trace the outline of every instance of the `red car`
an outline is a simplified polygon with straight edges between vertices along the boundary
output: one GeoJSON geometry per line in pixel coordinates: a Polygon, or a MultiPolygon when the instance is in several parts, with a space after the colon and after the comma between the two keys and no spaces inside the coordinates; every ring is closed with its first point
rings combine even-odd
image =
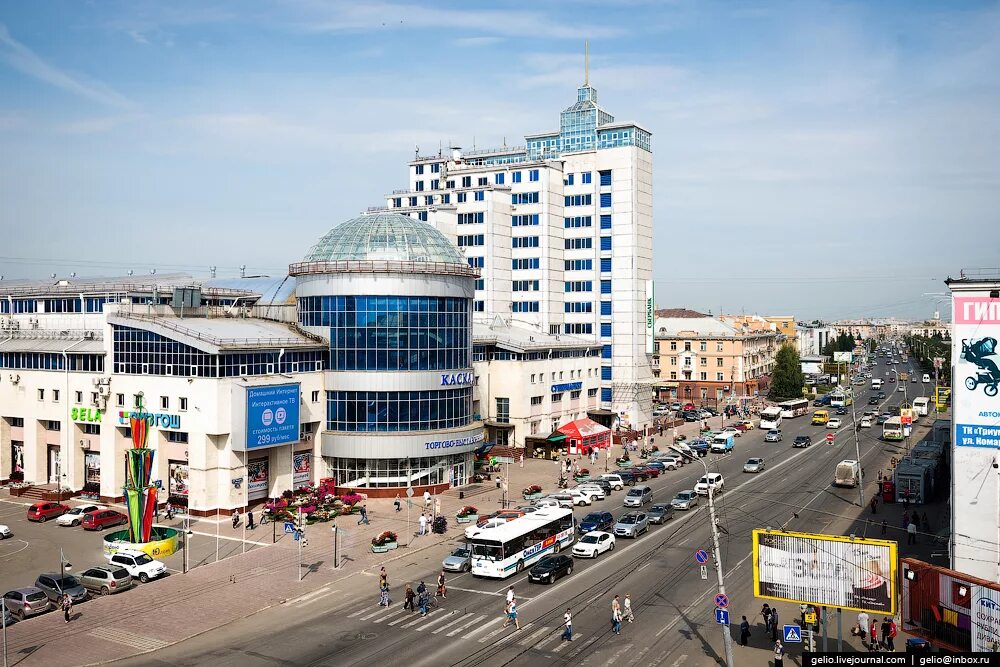
{"type": "Polygon", "coordinates": [[[692,403],[687,403],[683,406],[682,411],[685,411],[683,412],[693,411],[697,409],[695,405],[692,403]]]}
{"type": "Polygon", "coordinates": [[[742,421],[736,424],[735,423],[735,428],[741,432],[745,432],[751,430],[753,427],[752,423],[746,421],[742,421]]]}
{"type": "Polygon", "coordinates": [[[49,519],[58,517],[70,510],[68,506],[53,502],[40,502],[32,505],[27,511],[27,519],[30,521],[37,521],[42,523],[49,519]]]}
{"type": "Polygon", "coordinates": [[[655,467],[643,466],[642,470],[651,478],[658,478],[661,473],[661,470],[655,467]]]}
{"type": "Polygon", "coordinates": [[[122,513],[112,510],[104,509],[92,511],[84,515],[81,525],[86,530],[102,530],[108,527],[126,524],[128,521],[128,517],[122,513]]]}

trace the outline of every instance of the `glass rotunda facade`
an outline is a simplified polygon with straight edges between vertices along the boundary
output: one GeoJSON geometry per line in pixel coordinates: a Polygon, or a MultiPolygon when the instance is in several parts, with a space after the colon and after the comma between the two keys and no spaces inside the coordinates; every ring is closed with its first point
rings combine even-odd
{"type": "Polygon", "coordinates": [[[473,452],[483,444],[483,429],[473,413],[472,330],[472,302],[477,272],[443,234],[428,224],[401,214],[381,213],[351,219],[331,229],[289,273],[297,278],[297,309],[299,325],[329,341],[329,360],[326,375],[327,418],[321,446],[329,473],[336,478],[338,486],[358,489],[370,494],[391,496],[408,486],[437,489],[465,483],[471,475],[473,452]]]}

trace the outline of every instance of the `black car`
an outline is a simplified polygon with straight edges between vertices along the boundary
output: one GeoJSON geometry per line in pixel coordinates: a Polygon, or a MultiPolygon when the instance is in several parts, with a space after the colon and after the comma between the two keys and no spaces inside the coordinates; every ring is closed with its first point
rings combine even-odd
{"type": "Polygon", "coordinates": [[[542,558],[537,564],[530,569],[528,578],[530,582],[548,583],[552,583],[561,576],[568,575],[572,573],[574,561],[571,557],[564,555],[551,555],[542,558]]]}
{"type": "Polygon", "coordinates": [[[837,415],[846,415],[847,411],[846,407],[838,407],[835,411],[837,415]]]}
{"type": "Polygon", "coordinates": [[[647,513],[650,523],[658,524],[662,524],[663,522],[672,518],[674,510],[673,506],[668,503],[663,504],[656,504],[651,507],[647,513]]]}
{"type": "Polygon", "coordinates": [[[877,398],[881,400],[883,400],[887,397],[886,396],[885,392],[881,392],[881,391],[877,394],[877,398]]]}
{"type": "Polygon", "coordinates": [[[601,488],[604,492],[605,497],[610,496],[612,491],[612,487],[611,483],[604,479],[598,478],[592,478],[587,480],[586,484],[597,486],[601,488]]]}
{"type": "Polygon", "coordinates": [[[869,399],[868,404],[869,405],[878,405],[880,401],[878,397],[874,396],[869,399]]]}
{"type": "Polygon", "coordinates": [[[812,442],[810,437],[806,435],[800,435],[795,438],[793,444],[793,448],[803,448],[811,446],[812,442]]]}
{"type": "Polygon", "coordinates": [[[587,514],[578,524],[578,529],[581,535],[592,531],[597,531],[612,532],[615,521],[613,516],[610,512],[604,511],[595,511],[587,514]]]}
{"type": "Polygon", "coordinates": [[[627,469],[623,469],[616,472],[621,478],[625,485],[630,486],[634,486],[638,481],[634,471],[627,469]]]}
{"type": "Polygon", "coordinates": [[[696,411],[689,411],[682,414],[685,422],[696,422],[701,419],[696,411]]]}

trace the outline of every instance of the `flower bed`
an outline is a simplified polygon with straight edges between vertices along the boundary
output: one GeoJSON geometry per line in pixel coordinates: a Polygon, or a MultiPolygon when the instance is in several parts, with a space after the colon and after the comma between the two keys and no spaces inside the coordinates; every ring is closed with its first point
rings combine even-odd
{"type": "Polygon", "coordinates": [[[456,514],[456,519],[458,523],[468,523],[477,521],[479,517],[479,510],[473,506],[465,506],[456,514]]]}
{"type": "Polygon", "coordinates": [[[534,499],[541,497],[542,493],[542,488],[538,485],[532,485],[522,490],[522,495],[525,500],[529,500],[534,499]]]}
{"type": "Polygon", "coordinates": [[[372,539],[372,553],[384,553],[398,547],[398,538],[396,534],[391,531],[384,531],[372,539]]]}
{"type": "Polygon", "coordinates": [[[583,468],[578,471],[574,478],[577,482],[589,480],[590,476],[590,472],[588,468],[583,468]]]}

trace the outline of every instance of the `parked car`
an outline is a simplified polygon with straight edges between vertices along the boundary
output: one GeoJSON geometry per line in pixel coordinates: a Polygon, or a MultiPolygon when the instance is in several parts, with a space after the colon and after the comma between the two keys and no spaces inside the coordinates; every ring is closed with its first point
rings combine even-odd
{"type": "Polygon", "coordinates": [[[605,473],[600,476],[600,478],[608,482],[614,489],[619,490],[623,489],[625,485],[624,481],[619,474],[613,473],[605,473]]]}
{"type": "Polygon", "coordinates": [[[467,572],[471,570],[471,550],[464,548],[457,548],[448,556],[442,562],[442,568],[447,571],[458,572],[467,572]]]}
{"type": "Polygon", "coordinates": [[[81,525],[86,530],[103,530],[110,527],[127,524],[129,519],[125,514],[109,509],[104,509],[90,512],[84,515],[81,525]]]}
{"type": "Polygon", "coordinates": [[[753,429],[754,427],[752,421],[748,420],[741,420],[734,425],[734,428],[741,432],[745,432],[753,429]]]}
{"type": "Polygon", "coordinates": [[[133,584],[132,577],[125,568],[118,566],[96,566],[88,569],[78,576],[80,584],[90,592],[108,595],[128,590],[133,584]]]}
{"type": "Polygon", "coordinates": [[[686,490],[678,493],[671,501],[671,505],[678,510],[687,510],[689,509],[698,503],[698,495],[692,490],[686,490]]]}
{"type": "Polygon", "coordinates": [[[584,483],[588,486],[597,486],[603,490],[605,497],[610,496],[612,491],[612,484],[608,480],[600,478],[593,478],[584,483]]]}
{"type": "Polygon", "coordinates": [[[80,583],[78,579],[71,575],[62,575],[58,573],[42,573],[34,583],[35,587],[41,589],[50,600],[58,606],[59,601],[64,593],[69,595],[74,603],[85,601],[88,597],[88,592],[80,583]]]}
{"type": "Polygon", "coordinates": [[[577,498],[575,497],[567,491],[559,491],[561,492],[551,494],[546,498],[539,500],[539,506],[543,506],[540,501],[554,501],[560,507],[571,508],[578,504],[577,498]]]}
{"type": "Polygon", "coordinates": [[[27,511],[27,519],[30,521],[36,521],[42,523],[50,519],[56,518],[69,511],[69,507],[60,503],[50,502],[39,502],[30,506],[27,511]]]}
{"type": "MultiPolygon", "coordinates": [[[[547,507],[561,507],[565,505],[556,498],[552,496],[555,494],[534,500],[533,503],[539,509],[547,507]]],[[[571,506],[570,502],[567,506],[571,506]]]]}
{"type": "Polygon", "coordinates": [[[600,486],[586,482],[574,488],[579,492],[590,496],[591,500],[604,500],[607,494],[604,489],[600,486]]]}
{"type": "Polygon", "coordinates": [[[628,484],[629,480],[633,484],[646,481],[650,478],[650,474],[645,470],[644,466],[636,465],[621,472],[623,478],[628,484]]]}
{"type": "Polygon", "coordinates": [[[623,502],[626,507],[640,507],[652,501],[652,489],[648,486],[642,484],[631,489],[626,495],[623,502]]]}
{"type": "Polygon", "coordinates": [[[576,542],[571,550],[574,557],[595,558],[602,553],[612,551],[615,546],[615,540],[614,536],[607,532],[597,531],[592,531],[587,533],[576,542]]]}
{"type": "Polygon", "coordinates": [[[720,431],[717,435],[724,435],[731,434],[735,437],[742,437],[742,432],[734,426],[728,426],[720,431]]]}
{"type": "Polygon", "coordinates": [[[708,473],[708,475],[701,477],[695,485],[694,489],[697,494],[707,496],[711,487],[713,494],[718,494],[722,492],[724,484],[723,476],[719,473],[708,473]]]}
{"type": "Polygon", "coordinates": [[[552,583],[561,576],[570,575],[573,569],[573,559],[568,556],[559,554],[555,554],[544,557],[534,566],[529,571],[529,581],[534,582],[543,582],[552,583]]]}
{"type": "Polygon", "coordinates": [[[810,437],[806,435],[801,435],[796,437],[793,443],[793,448],[803,448],[811,446],[812,442],[810,437]]]}
{"type": "Polygon", "coordinates": [[[641,534],[648,531],[648,519],[646,513],[636,512],[631,512],[623,515],[617,520],[613,531],[615,536],[635,538],[641,534]]]}
{"type": "Polygon", "coordinates": [[[29,617],[44,613],[53,608],[46,593],[42,589],[35,587],[25,587],[9,591],[3,595],[4,605],[18,621],[29,617]]]}
{"type": "Polygon", "coordinates": [[[12,537],[13,533],[8,525],[0,524],[0,540],[12,537]]]}
{"type": "Polygon", "coordinates": [[[658,478],[661,473],[661,468],[647,464],[642,466],[641,470],[650,478],[658,478]]]}
{"type": "Polygon", "coordinates": [[[593,511],[584,516],[578,523],[577,527],[580,533],[583,534],[594,531],[609,531],[613,530],[615,521],[611,512],[605,511],[593,511]]]}
{"type": "Polygon", "coordinates": [[[623,470],[618,471],[619,476],[623,482],[627,486],[635,486],[638,480],[634,474],[629,470],[623,470]]]}
{"type": "Polygon", "coordinates": [[[62,526],[78,526],[83,521],[84,515],[90,512],[105,509],[104,507],[96,505],[82,505],[71,508],[65,513],[59,516],[56,520],[56,524],[62,526]]]}
{"type": "Polygon", "coordinates": [[[691,456],[706,457],[708,454],[710,449],[710,445],[708,441],[704,439],[699,439],[692,441],[688,448],[691,452],[691,456]]]}
{"type": "Polygon", "coordinates": [[[651,506],[647,513],[650,524],[651,523],[659,525],[672,518],[674,509],[672,505],[668,503],[659,503],[651,506]]]}
{"type": "Polygon", "coordinates": [[[674,411],[677,411],[681,409],[681,404],[678,402],[672,402],[670,405],[670,409],[674,411]]]}
{"type": "Polygon", "coordinates": [[[763,458],[755,457],[747,460],[743,467],[743,472],[750,473],[757,473],[763,471],[765,466],[764,460],[763,458]]]}
{"type": "Polygon", "coordinates": [[[658,458],[656,462],[660,464],[665,470],[675,470],[683,466],[684,462],[681,457],[674,455],[666,456],[658,458]]]}
{"type": "Polygon", "coordinates": [[[113,554],[105,555],[110,564],[122,566],[130,573],[133,578],[138,578],[140,582],[145,583],[166,574],[166,566],[160,561],[152,559],[149,555],[143,552],[121,550],[113,554]]]}
{"type": "Polygon", "coordinates": [[[574,505],[581,506],[593,504],[593,494],[589,494],[580,490],[579,488],[573,488],[565,491],[564,493],[572,497],[574,505]]]}
{"type": "Polygon", "coordinates": [[[778,429],[771,429],[765,434],[764,439],[765,442],[778,442],[782,440],[782,432],[778,429]]]}

